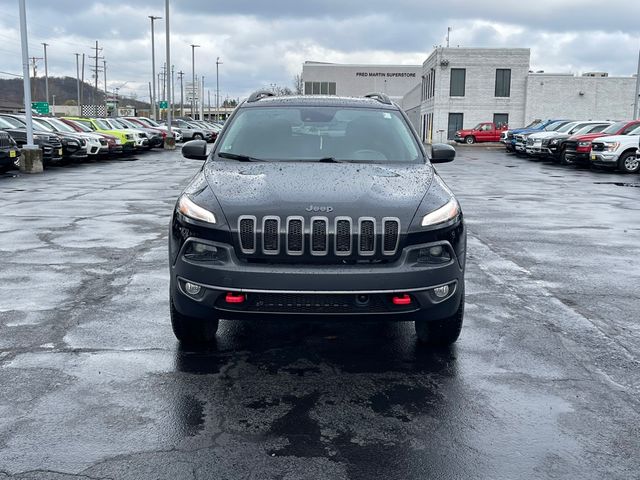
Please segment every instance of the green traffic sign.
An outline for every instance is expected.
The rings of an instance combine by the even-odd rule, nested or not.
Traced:
[[[32,102],[32,109],[36,111],[39,114],[48,114],[50,113],[49,104],[48,102]]]
[[[159,108],[162,109],[167,109],[168,107],[168,101],[159,101]]]

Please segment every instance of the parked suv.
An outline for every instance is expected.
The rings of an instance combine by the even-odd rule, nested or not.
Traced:
[[[430,159],[403,111],[384,94],[372,94],[364,98],[306,96],[278,97],[267,91],[254,93],[235,110],[209,155],[205,140],[187,142],[182,149],[184,157],[207,160],[179,197],[171,221],[169,237],[170,279],[170,311],[174,334],[185,343],[212,341],[220,319],[307,318],[332,318],[348,321],[372,319],[412,320],[420,341],[435,345],[450,344],[458,338],[463,323],[466,232],[460,205],[431,164],[453,160],[456,151],[449,145],[434,144]]]
[[[53,162],[58,162],[62,160],[63,151],[62,144],[58,136],[50,134],[46,132],[39,131],[34,129],[33,136],[34,144],[42,150],[43,158],[43,164],[48,165]],[[8,133],[20,147],[27,145],[27,132],[24,124],[11,116],[0,116],[0,129]]]
[[[182,134],[183,140],[194,140],[199,139],[209,141],[211,141],[211,131],[206,130],[199,125],[181,119],[177,119],[172,121],[172,127],[179,128]]]
[[[16,143],[13,139],[7,132],[0,130],[0,173],[4,173],[8,170],[16,166],[20,156],[20,151]]]

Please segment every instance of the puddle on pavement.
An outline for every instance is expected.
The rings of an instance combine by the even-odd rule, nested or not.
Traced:
[[[640,183],[634,183],[614,182],[594,182],[594,184],[613,185],[625,187],[633,187],[640,188]]]

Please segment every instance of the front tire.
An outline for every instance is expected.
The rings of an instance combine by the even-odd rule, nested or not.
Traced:
[[[204,139],[203,135],[199,133],[196,133],[193,135],[193,139],[196,140],[202,140]]]
[[[618,168],[621,172],[626,173],[637,173],[640,169],[640,161],[637,156],[635,152],[626,152],[619,158]]]
[[[568,165],[574,165],[575,163],[573,160],[567,157],[567,154],[565,149],[563,149],[560,156],[560,164],[563,165],[567,166]]]
[[[205,345],[213,342],[216,336],[219,323],[219,319],[214,317],[206,319],[202,319],[184,315],[176,310],[172,300],[170,300],[170,313],[172,328],[175,336],[183,345]]]
[[[470,145],[475,143],[476,140],[475,139],[473,136],[469,136],[465,137],[465,143]]]
[[[463,323],[465,302],[464,297],[464,291],[463,289],[459,308],[452,316],[438,321],[420,320],[415,320],[415,329],[419,342],[425,345],[430,346],[439,347],[448,346],[456,342],[460,335]]]

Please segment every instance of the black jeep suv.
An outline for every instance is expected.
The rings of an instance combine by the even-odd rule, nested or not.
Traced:
[[[466,232],[459,203],[431,165],[453,160],[456,151],[448,145],[434,145],[429,156],[402,110],[381,93],[359,98],[316,96],[275,97],[271,92],[255,92],[233,112],[209,155],[206,142],[198,139],[183,145],[183,156],[206,161],[178,199],[171,222],[169,240],[171,321],[176,338],[185,343],[213,341],[220,319],[311,318],[413,320],[419,340],[436,346],[456,342],[463,323]]]

